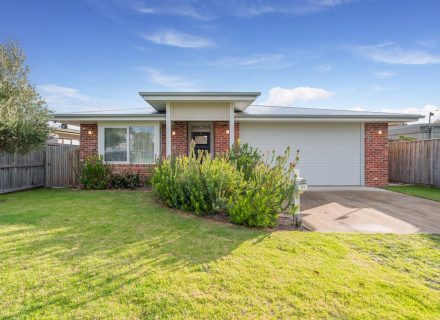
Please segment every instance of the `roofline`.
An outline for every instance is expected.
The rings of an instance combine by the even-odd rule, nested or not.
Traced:
[[[108,118],[129,117],[138,117],[142,118],[149,117],[156,118],[165,117],[165,114],[160,113],[144,114],[88,114],[62,113],[56,113],[52,115],[55,120],[61,118],[77,119],[88,118]]]
[[[228,92],[213,91],[209,92],[139,92],[139,95],[143,97],[146,96],[168,96],[172,97],[179,96],[192,96],[203,97],[208,96],[206,97],[213,96],[248,96],[257,97],[261,95],[261,92]]]
[[[280,120],[287,119],[291,120],[298,119],[312,119],[319,120],[332,119],[357,120],[361,119],[364,120],[397,121],[408,122],[417,120],[424,117],[423,115],[415,114],[364,114],[342,115],[310,115],[274,114],[259,114],[239,113],[234,117],[237,119],[267,119]]]
[[[156,113],[154,114],[54,114],[51,120],[65,123],[77,125],[81,123],[89,123],[107,121],[165,121],[166,117],[165,114]]]

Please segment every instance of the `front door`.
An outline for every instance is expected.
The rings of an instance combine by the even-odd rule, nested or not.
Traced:
[[[194,147],[196,155],[197,156],[204,153],[209,153],[210,151],[211,144],[210,143],[210,132],[191,132],[191,140],[195,142],[195,147]]]

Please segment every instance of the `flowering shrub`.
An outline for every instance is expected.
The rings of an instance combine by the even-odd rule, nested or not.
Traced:
[[[197,215],[211,214],[217,212],[223,212],[227,210],[226,206],[230,197],[238,188],[243,179],[241,173],[225,158],[219,157],[212,160],[208,153],[203,156],[203,160],[197,158],[194,153],[194,149],[192,145],[190,156],[179,157],[163,159],[156,168],[153,176],[151,180],[152,185],[161,200],[169,206],[175,208],[192,211]]]
[[[223,212],[229,215],[231,222],[248,226],[263,227],[270,227],[274,226],[280,213],[293,207],[293,197],[295,177],[293,170],[298,159],[298,155],[293,163],[288,163],[290,152],[288,148],[283,155],[276,157],[274,153],[263,159],[260,153],[247,145],[236,145],[228,156],[212,159],[208,153],[199,158],[195,157],[193,145],[191,147],[190,156],[183,156],[163,159],[155,169],[151,182],[156,193],[163,202],[170,207],[191,211],[198,215],[202,215]]]

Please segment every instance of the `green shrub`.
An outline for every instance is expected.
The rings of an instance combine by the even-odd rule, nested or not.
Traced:
[[[257,163],[253,168],[241,192],[235,192],[229,200],[229,208],[228,212],[233,223],[257,227],[272,227],[276,224],[279,213],[288,210],[292,210],[294,205],[293,201],[294,187],[296,177],[294,172],[294,168],[298,160],[298,154],[293,163],[288,163],[290,152],[289,147],[283,155],[275,157],[274,152],[264,161]]]
[[[163,202],[170,207],[191,211],[198,215],[202,215],[223,212],[229,215],[231,222],[248,226],[263,227],[271,227],[275,225],[279,214],[284,211],[294,209],[293,198],[295,178],[294,171],[298,156],[293,163],[288,164],[290,152],[288,148],[282,156],[275,157],[274,153],[263,160],[260,153],[247,145],[237,145],[233,151],[226,157],[218,157],[213,159],[207,154],[200,158],[195,157],[192,145],[190,155],[163,159],[156,167],[151,182],[156,193]]]
[[[99,190],[106,189],[108,186],[110,170],[108,165],[103,162],[103,156],[92,156],[87,158],[82,168],[80,178],[81,183],[85,189],[92,189]]]
[[[139,174],[135,173],[119,174],[114,173],[110,175],[109,182],[109,188],[118,189],[135,189],[141,187],[145,185],[145,183]]]
[[[230,151],[228,155],[230,160],[237,168],[243,172],[246,180],[248,179],[252,173],[254,167],[261,161],[262,157],[261,152],[257,149],[252,147],[248,144],[242,144],[241,145],[239,141],[234,144]]]
[[[208,153],[201,157],[203,161],[195,156],[193,146],[191,146],[190,156],[168,158],[161,161],[156,168],[151,180],[153,188],[163,202],[172,207],[194,212],[197,215],[211,214],[217,212],[224,212],[229,199],[234,192],[238,189],[243,180],[240,171],[225,158],[219,157],[212,160]]]

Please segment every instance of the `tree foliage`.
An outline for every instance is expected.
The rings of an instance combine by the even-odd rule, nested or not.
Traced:
[[[0,151],[25,153],[31,150],[41,147],[47,140],[50,130],[48,124],[51,114],[45,102],[30,83],[28,78],[29,72],[29,68],[25,63],[25,56],[22,50],[14,42],[9,42],[5,44],[0,44]]]

